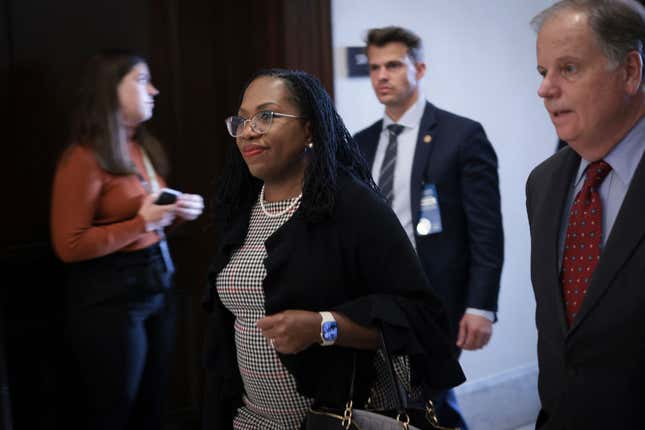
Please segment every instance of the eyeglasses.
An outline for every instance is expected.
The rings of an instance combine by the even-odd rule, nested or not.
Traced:
[[[239,137],[243,132],[247,122],[250,122],[251,129],[256,133],[261,135],[267,133],[270,128],[274,117],[279,117],[301,119],[306,119],[305,117],[294,115],[286,114],[270,111],[262,111],[258,112],[248,119],[238,116],[231,116],[225,119],[226,126],[229,133],[232,137]]]

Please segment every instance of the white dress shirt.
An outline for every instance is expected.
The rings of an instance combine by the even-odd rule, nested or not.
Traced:
[[[598,190],[602,206],[602,225],[603,229],[602,240],[602,246],[605,246],[634,174],[645,151],[645,117],[643,117],[611,151],[603,158],[613,168],[601,184]],[[582,188],[586,174],[586,170],[591,162],[582,158],[575,178],[570,187],[559,236],[559,260],[561,269],[563,255],[564,243],[569,215],[574,198]]]
[[[403,115],[396,124],[403,126],[403,130],[398,137],[397,154],[394,171],[392,208],[396,214],[410,241],[416,251],[415,229],[412,223],[411,194],[410,184],[413,164],[419,130],[426,104],[426,100],[420,92],[418,99]],[[389,133],[387,126],[395,123],[385,112],[383,120],[382,128],[372,167],[372,176],[378,181],[384,157],[389,140]],[[471,308],[467,308],[466,313],[482,316],[494,322],[494,313],[490,311]]]

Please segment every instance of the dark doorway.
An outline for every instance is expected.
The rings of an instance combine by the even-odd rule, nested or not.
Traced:
[[[231,141],[225,130],[222,119],[235,111],[241,86],[254,71],[263,67],[301,68],[319,76],[329,91],[333,92],[330,0],[219,2],[208,0],[122,0],[100,1],[0,0],[0,109],[4,147],[8,149],[2,170],[3,204],[0,267],[5,278],[0,293],[0,411],[0,429],[71,428],[74,418],[73,369],[69,368],[62,331],[65,316],[63,310],[62,266],[50,249],[48,220],[51,180],[57,156],[65,144],[71,97],[82,65],[91,54],[102,48],[115,47],[134,49],[148,58],[154,82],[161,91],[150,127],[169,152],[172,168],[169,183],[175,188],[209,196]],[[178,345],[173,372],[175,377],[168,398],[169,406],[168,428],[198,428],[202,393],[200,353],[204,315],[199,305],[209,258],[218,240],[205,215],[170,238],[177,265],[177,287],[180,297]]]

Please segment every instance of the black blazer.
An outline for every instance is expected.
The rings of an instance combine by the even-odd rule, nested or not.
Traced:
[[[432,292],[410,244],[395,215],[380,196],[355,180],[339,174],[334,213],[327,219],[313,223],[307,222],[298,211],[265,241],[268,256],[265,261],[267,274],[263,282],[267,315],[290,309],[299,309],[315,311],[337,310],[363,326],[382,326],[392,353],[409,355],[414,379],[428,388],[443,389],[457,385],[465,379],[451,348],[448,332],[448,321],[440,301]],[[233,327],[234,316],[223,306],[215,290],[217,275],[228,262],[233,251],[243,243],[248,226],[250,210],[246,210],[230,225],[224,227],[218,251],[211,265],[205,305],[210,312],[207,331],[205,362],[211,385],[217,389],[205,404],[218,416],[209,418],[210,423],[230,429],[230,414],[239,404],[242,387],[237,368]],[[280,355],[280,359],[296,380],[298,391],[322,404],[343,406],[347,399],[354,350],[335,346],[327,347],[313,345],[303,352],[293,355]],[[360,354],[357,370],[358,390],[365,389],[373,375],[373,352],[366,351]]]
[[[416,247],[419,258],[432,287],[442,299],[447,309],[452,325],[452,333],[455,338],[459,322],[466,308],[470,307],[496,312],[500,279],[503,261],[503,236],[496,154],[483,129],[479,123],[437,108],[427,102],[420,125],[410,181],[410,197],[413,226],[419,221],[421,193],[425,184],[436,184],[443,229],[441,233],[424,236],[415,235]],[[382,119],[357,134],[355,138],[370,166],[372,165],[382,129]]]
[[[542,407],[537,424],[537,428],[550,430],[570,429],[638,428],[642,425],[645,400],[645,224],[642,217],[645,212],[645,164],[640,161],[590,283],[582,307],[571,328],[567,327],[560,283],[558,253],[559,234],[563,219],[568,191],[579,167],[580,157],[569,147],[561,150],[534,169],[528,179],[526,187],[527,209],[531,234],[531,277],[537,305],[536,320],[538,332],[539,390]]]

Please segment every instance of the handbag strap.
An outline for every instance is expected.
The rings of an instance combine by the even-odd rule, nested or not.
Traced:
[[[397,412],[396,420],[402,423],[404,429],[407,429],[410,422],[410,418],[406,411],[407,407],[407,395],[399,382],[394,369],[393,361],[388,349],[382,328],[378,330],[379,334],[379,349],[381,349],[389,377],[396,392],[395,400],[395,408]],[[345,429],[349,429],[352,422],[353,399],[355,386],[356,373],[357,353],[354,351],[352,363],[352,371],[351,375],[348,400],[343,414],[341,426]],[[432,428],[440,430],[460,430],[441,426],[436,415],[433,402],[428,400],[426,406],[426,417]]]
[[[356,374],[356,370],[357,354],[355,351],[352,355],[353,356],[352,363],[352,372],[350,381],[349,394],[349,398],[348,396],[349,401],[353,401],[355,385]]]
[[[398,413],[405,413],[405,409],[407,408],[407,397],[397,378],[391,356],[387,347],[382,329],[379,329],[379,349],[381,349],[388,375],[392,385],[396,392],[395,400],[395,406]],[[349,401],[353,401],[355,387],[357,354],[354,351],[352,362],[352,370],[349,389],[349,395],[348,397]]]
[[[388,350],[383,330],[379,330],[380,338],[380,347],[382,350],[388,373],[397,394],[395,401],[396,410],[398,414],[397,419],[407,424],[409,421],[409,417],[406,411],[407,407],[407,396],[398,379],[395,372],[391,356]],[[428,399],[426,403],[426,418],[433,428],[440,430],[460,430],[458,429],[451,429],[440,425],[437,417],[433,402]]]
[[[407,396],[396,375],[392,359],[386,344],[385,338],[382,328],[379,332],[380,347],[386,366],[387,371],[393,387],[396,392],[395,401],[395,405],[396,409],[399,414],[404,414],[407,407]]]

